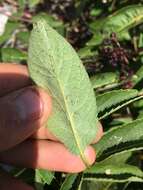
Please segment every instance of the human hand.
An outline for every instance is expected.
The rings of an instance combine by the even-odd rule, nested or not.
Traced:
[[[68,151],[62,143],[61,143],[44,126],[50,114],[52,107],[51,99],[48,95],[43,89],[33,86],[31,80],[29,79],[28,72],[26,66],[19,65],[13,64],[0,64],[0,132],[0,163],[11,164],[17,166],[28,168],[38,168],[50,170],[55,171],[60,171],[73,173],[82,171],[86,168],[80,157],[72,154]],[[20,190],[32,190],[33,188],[14,178],[3,172],[0,175],[0,189],[5,190],[9,189],[9,185],[11,190],[19,189]],[[88,146],[85,152],[86,157],[90,164],[94,162],[96,156],[94,150],[91,146]],[[101,137],[103,132],[101,126],[99,126],[99,130],[94,143],[98,141]]]

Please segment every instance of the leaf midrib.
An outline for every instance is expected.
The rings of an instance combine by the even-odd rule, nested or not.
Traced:
[[[66,117],[68,117],[70,125],[71,130],[73,134],[75,141],[80,153],[81,158],[87,166],[89,165],[87,160],[83,152],[82,153],[81,144],[79,141],[80,138],[79,137],[76,131],[73,126],[74,126],[74,122],[69,110],[69,107],[65,98],[63,89],[59,79],[57,73],[54,74],[57,76],[56,79],[59,85],[63,99],[65,105],[66,111]],[[48,37],[47,33],[45,29],[45,26],[44,29],[47,39],[48,39]],[[52,58],[55,63],[54,57],[52,54]],[[51,65],[53,65],[52,62]]]

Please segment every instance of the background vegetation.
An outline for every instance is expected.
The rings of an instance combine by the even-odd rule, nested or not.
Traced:
[[[98,116],[104,128],[105,134],[103,138],[98,144],[94,145],[97,151],[97,164],[83,173],[69,175],[58,173],[46,172],[42,170],[21,169],[16,168],[11,172],[18,177],[33,185],[38,189],[55,189],[66,190],[70,189],[87,190],[91,190],[95,189],[100,190],[139,190],[143,189],[143,151],[143,101],[142,99],[143,95],[142,90],[143,84],[143,0],[137,0],[67,0],[20,0],[16,1],[12,0],[0,0],[0,58],[1,62],[8,62],[26,64],[27,62],[28,42],[33,21],[41,17],[46,19],[48,23],[69,41],[78,53],[89,75],[97,97]]]

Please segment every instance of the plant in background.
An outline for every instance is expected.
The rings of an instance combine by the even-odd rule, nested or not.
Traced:
[[[97,110],[96,105],[95,96],[90,82],[78,56],[70,45],[66,42],[62,36],[61,36],[47,24],[45,20],[40,20],[35,23],[30,39],[28,62],[28,67],[32,78],[38,86],[40,86],[48,91],[53,100],[53,111],[48,121],[47,125],[50,131],[66,145],[72,153],[80,155],[84,162],[88,168],[88,163],[83,153],[87,145],[91,143],[95,136],[97,129],[96,125],[97,121],[97,112],[100,119],[106,117],[123,106],[140,99],[143,97],[137,90],[123,90],[113,91],[97,96]],[[134,181],[142,180],[143,173],[137,168],[135,166],[123,165],[119,167],[109,164],[102,164],[102,160],[105,160],[113,154],[133,149],[135,147],[129,142],[139,140],[139,144],[135,143],[136,149],[140,147],[142,133],[134,133],[142,128],[142,120],[138,120],[129,124],[106,133],[101,141],[96,145],[97,157],[99,162],[84,172],[86,181],[88,178],[88,174],[103,175],[109,175],[111,176],[119,172],[127,172],[129,176],[127,177],[128,181],[132,177],[133,182]],[[38,182],[42,182],[44,176],[48,174],[46,171],[39,174],[39,170],[36,171],[36,179],[38,174]],[[127,130],[131,132],[126,133],[127,135],[124,134]],[[125,181],[124,176],[121,181]],[[82,177],[84,181],[84,173]],[[61,188],[65,188],[63,184]],[[113,104],[115,107],[111,108]],[[117,45],[117,42],[113,42]],[[138,173],[135,173],[136,169]],[[49,177],[52,177],[51,173]]]
[[[5,3],[15,7],[15,11],[9,19],[5,28],[5,33],[0,36],[1,52],[1,61],[6,61],[22,63],[28,62],[28,67],[32,78],[36,84],[47,90],[52,97],[53,101],[53,112],[48,121],[47,127],[61,140],[70,151],[81,156],[86,165],[88,165],[83,153],[85,148],[92,140],[96,134],[97,129],[96,124],[98,119],[102,123],[105,132],[103,137],[98,143],[93,145],[96,150],[97,160],[93,165],[80,174],[68,174],[37,169],[35,170],[14,168],[12,174],[35,186],[37,190],[51,189],[68,190],[91,190],[95,189],[100,190],[138,190],[142,189],[143,179],[143,164],[142,159],[143,155],[142,151],[143,147],[143,95],[142,91],[143,69],[143,59],[142,55],[143,41],[143,2],[140,0],[132,2],[128,0],[122,1],[99,1],[95,2],[91,0],[64,0],[59,3],[59,0],[45,2],[47,1],[34,0],[26,2],[20,0],[12,5],[12,1],[6,1],[1,3],[1,7]],[[77,51],[78,55],[72,47],[67,41],[71,43]]]

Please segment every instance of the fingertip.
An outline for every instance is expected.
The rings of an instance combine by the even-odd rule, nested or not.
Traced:
[[[92,141],[92,145],[93,144],[97,143],[102,137],[103,135],[103,128],[100,122],[98,122],[98,127],[97,125],[98,129],[95,139]]]
[[[83,160],[78,156],[79,157],[74,157],[74,158],[72,162],[72,164],[70,164],[68,169],[69,171],[67,172],[74,173],[78,173],[84,171],[87,167]],[[89,146],[85,149],[84,154],[85,156],[87,161],[90,166],[94,163],[96,159],[96,155],[95,151],[92,146]]]
[[[91,165],[95,162],[96,156],[96,154],[94,148],[92,146],[88,146],[85,151],[85,155],[89,164]]]

